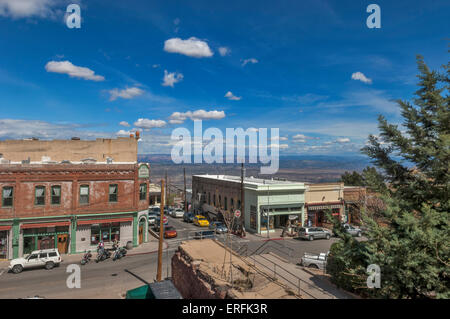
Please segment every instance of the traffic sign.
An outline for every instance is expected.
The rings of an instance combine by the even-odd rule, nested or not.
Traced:
[[[241,211],[240,210],[236,210],[234,214],[236,218],[239,218],[241,215]]]

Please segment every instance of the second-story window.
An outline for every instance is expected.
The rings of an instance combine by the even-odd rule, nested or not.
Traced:
[[[80,192],[79,203],[84,205],[85,204],[89,204],[89,186],[87,185],[81,185],[80,188]]]
[[[57,205],[61,204],[61,186],[57,185],[51,187],[51,204],[53,205]]]
[[[2,194],[2,207],[12,207],[13,205],[13,187],[3,187]]]
[[[45,186],[36,186],[35,189],[35,205],[45,205]]]
[[[110,185],[109,186],[109,202],[117,202],[118,198],[118,185],[116,184],[112,184]]]
[[[140,188],[139,199],[142,200],[146,200],[147,189],[147,185],[145,182],[144,184],[140,184]]]

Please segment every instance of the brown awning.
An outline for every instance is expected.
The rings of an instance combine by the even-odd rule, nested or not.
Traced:
[[[65,226],[69,226],[70,224],[69,220],[64,222],[57,222],[39,223],[22,224],[20,229],[26,229],[37,228],[48,227]]]
[[[10,230],[12,226],[4,226],[0,225],[0,231]]]
[[[125,218],[118,218],[106,219],[88,220],[79,220],[77,221],[77,225],[87,225],[96,224],[109,223],[124,222],[128,222],[133,220],[133,218],[131,217],[127,217]]]
[[[341,204],[337,205],[336,204],[332,205],[320,205],[308,206],[307,209],[310,210],[320,210],[335,209],[339,209],[343,207],[343,205]]]

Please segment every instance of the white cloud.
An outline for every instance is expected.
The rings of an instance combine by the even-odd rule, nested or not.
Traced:
[[[55,14],[53,8],[57,3],[59,1],[51,0],[0,0],[0,16],[3,16],[15,18],[37,17],[44,18],[51,17]]]
[[[132,88],[128,88],[120,90],[116,88],[109,91],[110,95],[110,101],[113,101],[120,97],[120,98],[129,99],[142,95],[145,92],[141,89],[136,87],[130,87]]]
[[[207,43],[194,37],[192,37],[186,40],[183,40],[179,38],[172,38],[165,41],[164,46],[164,51],[171,53],[177,53],[192,57],[198,58],[209,57],[213,56],[213,53]]]
[[[197,110],[193,112],[190,111],[182,113],[180,112],[174,112],[169,118],[169,122],[172,124],[179,124],[183,123],[186,119],[197,120],[208,120],[212,119],[216,120],[221,119],[225,117],[225,112],[223,111],[216,111],[218,110],[211,111],[207,111],[200,109],[202,110]]]
[[[166,122],[162,120],[153,120],[141,118],[134,122],[134,126],[138,127],[139,128],[145,129],[147,130],[153,128],[160,128],[165,126],[166,124]]]
[[[73,65],[70,61],[51,61],[46,64],[45,68],[47,72],[51,72],[63,74],[67,74],[71,77],[81,78],[86,80],[99,81],[104,81],[104,76],[96,75],[94,71],[90,70],[89,68],[77,66]]]
[[[166,69],[164,72],[164,76],[162,86],[169,86],[174,87],[174,84],[179,82],[184,78],[183,74],[176,72],[169,73]]]
[[[38,120],[27,120],[5,119],[0,119],[0,139],[19,139],[35,137],[42,139],[67,139],[73,137],[79,137],[83,139],[104,138],[112,137],[112,133],[91,131],[86,130],[87,126],[74,123],[54,123]]]
[[[231,50],[227,47],[219,47],[218,50],[220,55],[223,56],[229,55],[231,52]]]
[[[253,58],[248,58],[250,59],[244,59],[242,62],[242,66],[244,66],[249,63],[255,64],[259,62],[257,59]]]
[[[350,139],[348,138],[337,138],[336,142],[339,143],[346,143],[350,142]]]
[[[359,72],[356,72],[352,74],[351,78],[354,80],[358,80],[362,82],[370,84],[372,83],[372,79],[366,77],[363,73]]]
[[[127,127],[131,126],[130,125],[129,123],[125,121],[121,121],[119,124],[119,125]]]
[[[225,98],[226,97],[230,100],[237,100],[235,101],[241,100],[242,97],[238,97],[234,95],[231,91],[229,91],[225,94]]]
[[[116,133],[117,136],[130,136],[130,134],[134,134],[134,132],[129,130],[130,131],[127,131],[122,129],[117,132]]]

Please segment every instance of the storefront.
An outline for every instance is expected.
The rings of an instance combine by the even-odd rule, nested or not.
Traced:
[[[261,214],[260,219],[260,232],[267,231],[267,227],[270,231],[283,228],[289,224],[295,223],[297,221],[301,221],[302,211],[302,206],[270,206],[270,209],[268,211],[267,206],[260,206],[260,210]]]
[[[23,241],[23,255],[29,254],[35,250],[57,248],[60,253],[64,254],[68,253],[69,233],[69,228],[70,222],[65,222],[44,223],[36,224],[22,224],[21,226]]]
[[[306,225],[311,226],[316,226],[320,227],[324,226],[328,226],[332,224],[327,218],[327,213],[331,211],[331,215],[341,220],[342,216],[340,215],[343,210],[343,204],[341,203],[339,204],[316,204],[318,205],[311,204],[307,204],[307,221]]]
[[[11,227],[12,226],[0,226],[0,260],[4,259],[8,259],[9,255],[9,235]]]

